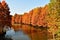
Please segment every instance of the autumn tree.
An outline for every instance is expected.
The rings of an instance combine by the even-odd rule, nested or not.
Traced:
[[[50,2],[48,6],[48,15],[47,13],[46,19],[49,29],[49,31],[53,32],[53,39],[54,37],[54,33],[55,35],[58,31],[60,27],[60,0],[50,0]]]

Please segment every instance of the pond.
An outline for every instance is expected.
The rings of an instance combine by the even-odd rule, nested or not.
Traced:
[[[18,29],[19,30],[14,31],[14,29],[8,30],[6,33],[5,37],[9,39],[10,38],[13,40],[47,40],[47,30],[45,29],[39,29],[41,28],[38,29],[33,27],[29,25],[22,25],[22,27],[18,26],[16,26]],[[19,29],[19,28],[20,28],[21,29]]]
[[[31,40],[30,37],[21,30],[18,31],[10,30],[8,32],[7,30],[5,37],[7,38],[11,38],[13,40]]]

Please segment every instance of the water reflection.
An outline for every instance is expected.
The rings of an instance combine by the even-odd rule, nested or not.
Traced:
[[[47,40],[47,30],[43,28],[43,29],[40,29],[40,28],[34,28],[33,26],[30,26],[30,25],[19,25],[19,26],[18,25],[13,26],[15,27],[15,30],[17,30],[18,29],[19,30],[19,28],[22,29],[23,33],[22,34],[25,34],[25,35],[27,34],[29,39],[31,39],[31,40]],[[19,27],[19,26],[21,26]],[[36,27],[37,27],[37,26]],[[21,32],[20,32],[21,33]]]
[[[33,26],[26,25],[22,25],[22,28],[24,32],[25,33],[30,36],[31,40],[47,40],[47,29],[42,29],[38,28],[38,29],[33,27]],[[36,27],[37,27],[37,26],[36,25]]]
[[[7,31],[7,33],[6,33],[6,37],[13,39],[13,40],[47,40],[47,30],[46,29],[41,30],[40,28],[38,29],[31,26],[30,25],[20,25],[20,27],[15,29],[16,31],[13,30]],[[18,26],[15,26],[15,27],[18,27]],[[18,29],[17,31],[16,29]],[[20,28],[20,29],[19,28]]]
[[[15,36],[15,32],[14,29],[11,29],[7,31],[5,37],[7,38],[11,38],[14,34]]]
[[[31,39],[27,36],[29,35],[24,34],[24,32],[20,29],[19,31],[15,31],[12,29],[6,32],[6,38],[10,38],[14,40],[29,40]]]
[[[16,31],[15,34],[12,38],[14,40],[30,40],[29,36],[25,34],[24,33],[21,29],[20,31]]]

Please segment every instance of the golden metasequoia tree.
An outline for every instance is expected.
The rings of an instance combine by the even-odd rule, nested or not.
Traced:
[[[0,32],[2,32],[3,28],[3,27],[7,26],[11,27],[11,17],[8,5],[5,1],[1,1],[3,2],[0,2]]]

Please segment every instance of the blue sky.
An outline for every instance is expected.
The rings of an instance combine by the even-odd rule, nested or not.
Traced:
[[[11,13],[9,14],[14,15],[15,13],[19,14],[23,14],[25,12],[31,11],[30,10],[35,8],[38,7],[43,6],[49,3],[50,0],[6,0],[6,1],[10,8]],[[0,1],[1,1],[2,0],[0,0]]]

